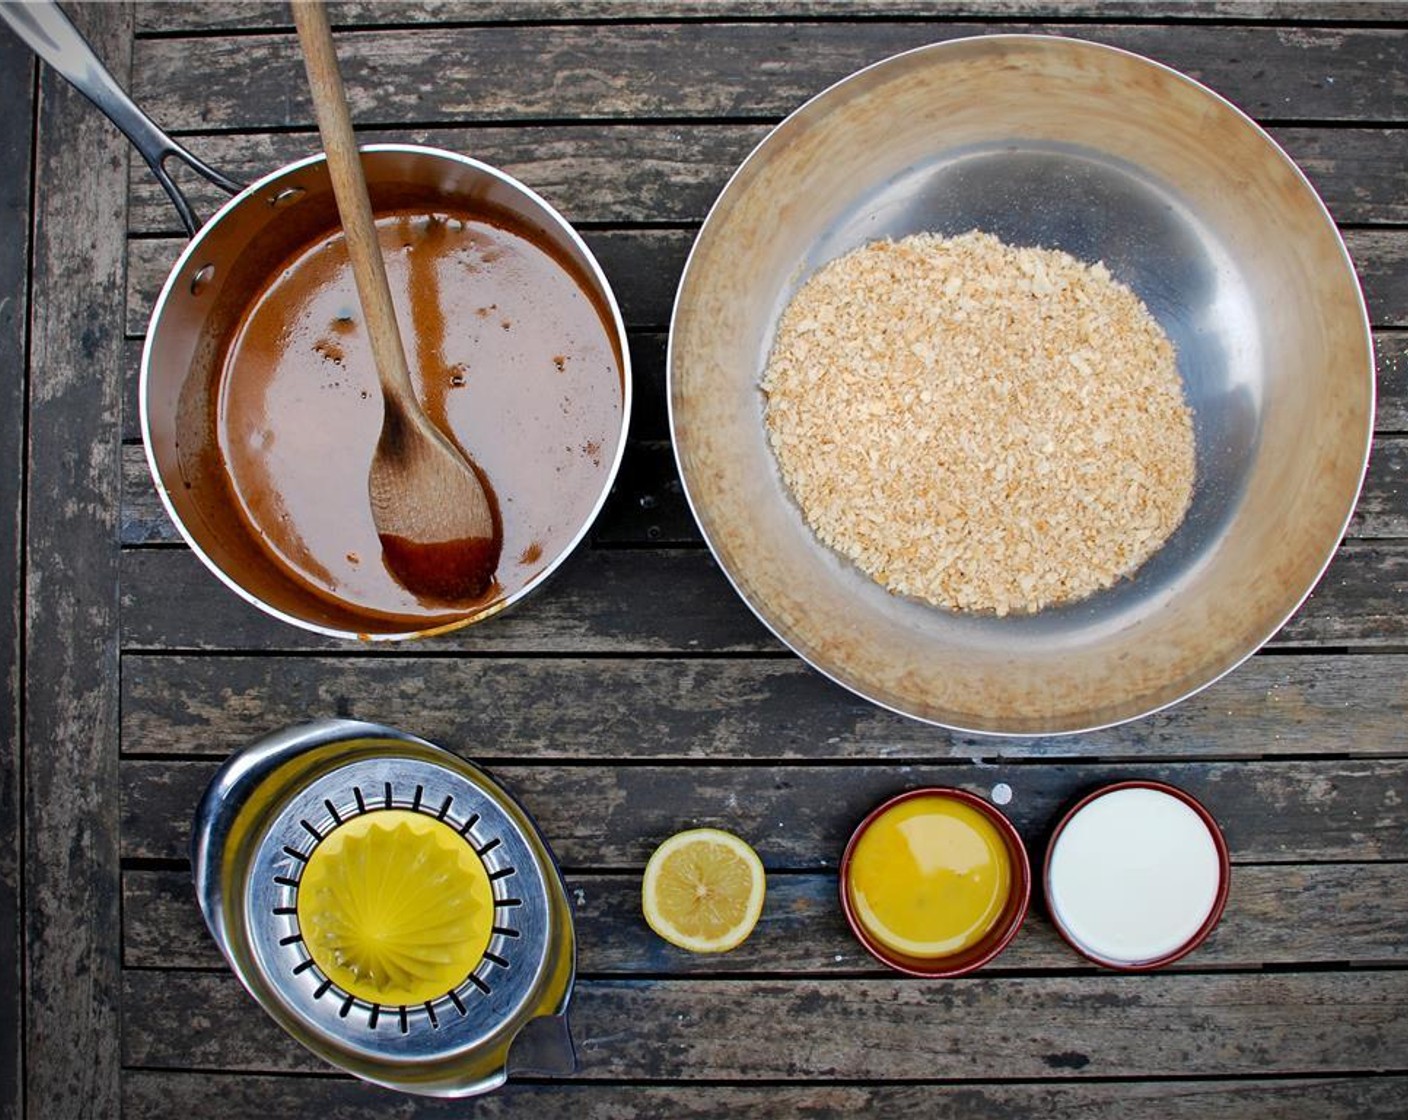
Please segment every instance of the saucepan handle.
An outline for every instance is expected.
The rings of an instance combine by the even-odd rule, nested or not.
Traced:
[[[176,157],[216,186],[233,194],[243,189],[241,184],[226,177],[180,146],[152,121],[122,90],[59,6],[52,0],[33,2],[0,0],[0,18],[43,60],[94,103],[133,142],[174,204],[188,233],[194,235],[200,224],[191,205],[165,169],[165,160]]]

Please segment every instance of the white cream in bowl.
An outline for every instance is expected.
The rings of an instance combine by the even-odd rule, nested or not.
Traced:
[[[1221,901],[1224,869],[1221,850],[1210,825],[1189,803],[1169,792],[1147,787],[1122,787],[1097,796],[1078,808],[1058,832],[1049,857],[1046,876],[1047,898],[1053,920],[1075,947],[1094,959],[1116,967],[1136,967],[1160,962],[1184,949],[1199,936]]]

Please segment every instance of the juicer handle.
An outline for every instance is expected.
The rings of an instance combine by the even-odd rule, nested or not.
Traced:
[[[176,207],[188,234],[193,235],[201,224],[187,199],[165,169],[165,161],[173,156],[231,195],[243,189],[242,185],[218,172],[171,139],[127,96],[54,0],[31,2],[0,0],[0,18],[44,61],[95,104],[135,145]]]

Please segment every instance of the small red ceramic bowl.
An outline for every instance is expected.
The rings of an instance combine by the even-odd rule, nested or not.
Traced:
[[[1104,787],[1081,799],[1065,814],[1051,838],[1042,870],[1047,909],[1059,934],[1077,953],[1107,968],[1129,972],[1156,970],[1184,957],[1200,945],[1216,926],[1226,903],[1231,878],[1228,848],[1215,820],[1202,804],[1183,790],[1157,781],[1126,781]]]
[[[908,975],[933,978],[955,977],[977,970],[997,956],[1013,939],[1027,914],[1031,888],[1031,869],[1022,840],[1006,816],[982,798],[961,790],[937,786],[910,790],[886,801],[870,812],[853,832],[838,869],[841,906],[851,930],[869,953],[883,964]],[[906,953],[886,944],[870,926],[874,918],[858,891],[855,880],[866,873],[872,856],[867,836],[881,839],[903,819],[912,820],[915,816],[936,817],[957,823],[943,825],[940,831],[955,829],[962,848],[1001,852],[994,863],[1005,858],[1008,879],[1005,893],[995,886],[990,907],[998,907],[989,920],[981,924],[982,933],[954,950],[931,955]],[[886,863],[887,874],[903,874],[906,857]],[[981,870],[977,863],[965,873],[976,883],[980,882]],[[921,890],[917,874],[914,879],[916,892]]]

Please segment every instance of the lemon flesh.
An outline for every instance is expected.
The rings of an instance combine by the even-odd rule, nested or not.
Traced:
[[[347,993],[373,1003],[403,1005],[429,1002],[460,986],[482,958],[492,932],[494,903],[487,869],[468,841],[443,821],[410,810],[388,809],[357,816],[334,828],[313,850],[300,880],[297,895],[297,916],[305,945],[322,973]]]
[[[760,916],[765,896],[765,874],[759,858],[749,845],[730,833],[714,829],[697,829],[679,833],[665,841],[652,855],[646,868],[642,889],[642,908],[649,927],[671,944],[696,952],[722,952],[738,946],[750,935]]]

